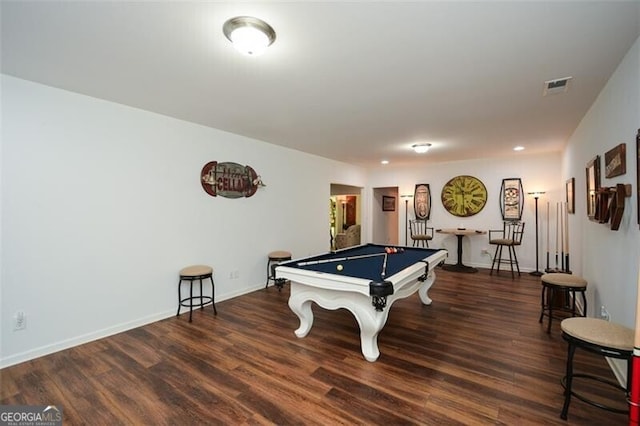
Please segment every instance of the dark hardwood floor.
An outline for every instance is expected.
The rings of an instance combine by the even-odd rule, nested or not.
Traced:
[[[436,281],[430,292],[434,304],[422,307],[417,294],[393,304],[387,324],[379,336],[380,357],[376,363],[365,362],[360,350],[358,325],[346,310],[326,311],[314,305],[315,323],[308,336],[300,340],[293,335],[299,321],[288,307],[288,285],[280,293],[273,287],[217,304],[218,316],[214,317],[211,307],[194,313],[194,322],[189,324],[186,314],[1,370],[1,404],[55,404],[63,407],[65,424],[229,424],[353,424],[602,425],[627,424],[627,416],[603,411],[573,398],[567,422],[559,419],[563,398],[560,380],[564,373],[567,346],[560,336],[559,321],[555,321],[550,336],[539,322],[540,280],[527,274],[512,281],[509,274],[491,277],[486,269],[471,275],[446,272],[438,268]],[[614,377],[603,358],[577,351],[576,367],[610,379]],[[592,383],[579,382],[582,390],[624,408],[624,395]]]

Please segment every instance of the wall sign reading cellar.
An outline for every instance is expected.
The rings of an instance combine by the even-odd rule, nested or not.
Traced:
[[[204,190],[211,196],[220,196],[228,198],[233,198],[250,197],[256,192],[260,182],[259,177],[253,168],[249,166],[243,166],[237,163],[229,162],[218,162],[214,161],[206,164],[201,171],[201,183]]]

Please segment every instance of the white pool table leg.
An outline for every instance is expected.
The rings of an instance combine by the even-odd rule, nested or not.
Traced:
[[[305,337],[309,332],[313,324],[314,317],[311,306],[312,300],[304,300],[304,298],[300,298],[290,297],[288,304],[290,308],[299,319],[300,323],[299,329],[295,330],[295,335],[300,338]]]
[[[427,292],[435,281],[435,272],[431,271],[423,284],[419,287],[418,292],[419,296],[421,300],[424,305],[429,305],[432,303],[432,299],[428,296]]]
[[[389,312],[389,306],[382,311],[377,311],[370,305],[350,304],[346,307],[354,316],[359,325],[360,331],[361,350],[365,359],[370,362],[375,362],[378,358],[380,354],[377,339],[380,332],[384,326],[387,320]]]
[[[360,333],[361,347],[362,353],[365,359],[370,362],[375,362],[378,358],[380,354],[378,347],[377,340],[378,335],[380,330],[369,330],[361,327]]]

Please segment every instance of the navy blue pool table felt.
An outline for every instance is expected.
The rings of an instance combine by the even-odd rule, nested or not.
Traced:
[[[381,281],[385,250],[385,245],[367,244],[352,248],[318,255],[280,264],[284,266],[320,272],[366,279],[373,281]],[[388,278],[408,267],[430,256],[440,250],[423,248],[404,247],[404,252],[387,254],[387,261],[385,278]],[[303,265],[298,264],[303,263],[346,258],[357,257],[353,259],[349,259],[332,262],[325,262]],[[361,258],[357,256],[369,256]],[[370,256],[377,254],[380,256]]]

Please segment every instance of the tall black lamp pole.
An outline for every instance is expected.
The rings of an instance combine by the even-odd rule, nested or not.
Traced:
[[[536,270],[530,273],[530,275],[537,276],[542,276],[543,274],[539,269],[539,256],[538,233],[539,235],[538,228],[538,198],[546,192],[529,192],[528,195],[533,195],[535,200],[535,226],[536,232],[535,230],[536,252]]]
[[[408,206],[409,198],[411,198],[414,196],[410,195],[400,195],[402,196],[400,197],[405,199],[405,246],[407,246],[408,222]]]

